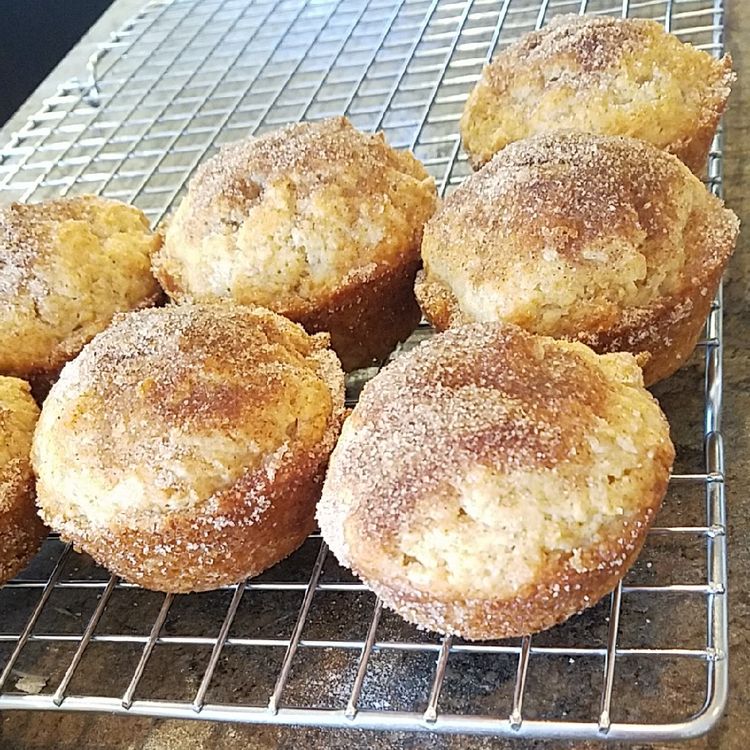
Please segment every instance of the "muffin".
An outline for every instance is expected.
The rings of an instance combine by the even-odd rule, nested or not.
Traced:
[[[461,122],[461,135],[472,165],[477,168],[510,143],[532,135],[562,128],[609,135],[622,135],[640,138],[676,155],[696,174],[703,173],[710,145],[734,81],[729,55],[719,60],[666,32],[661,24],[651,20],[590,16],[563,15],[500,52],[485,68],[481,78],[469,96]]]
[[[462,322],[503,321],[516,324],[532,332],[582,342],[599,352],[622,351],[645,355],[644,377],[647,386],[675,372],[692,353],[738,234],[738,220],[677,158],[637,139],[567,132],[542,135],[510,145],[448,197],[426,227],[421,250],[425,268],[417,279],[416,292],[425,314],[439,330]]]
[[[343,372],[324,334],[310,336],[299,326],[265,309],[225,305],[156,308],[117,316],[111,327],[96,337],[64,370],[45,401],[34,439],[32,456],[41,516],[68,541],[123,578],[147,588],[167,592],[201,591],[232,584],[259,573],[294,551],[314,528],[314,511],[327,461],[341,426],[344,397]]]
[[[0,208],[0,373],[28,379],[37,390],[45,391],[64,363],[73,358],[87,341],[108,325],[115,312],[153,305],[162,294],[150,270],[150,255],[160,243],[142,212],[120,202],[89,195],[34,204],[13,204]]]
[[[631,354],[597,355],[583,345],[536,336],[506,324],[473,324],[436,336],[390,364],[368,384],[344,427],[331,461],[317,514],[323,536],[340,562],[354,571],[391,608],[418,627],[477,640],[520,636],[547,628],[592,605],[617,585],[637,556],[666,489],[674,453],[666,420],[654,398],[644,389],[640,370]]]
[[[45,528],[37,515],[34,500],[34,480],[30,460],[30,453],[33,431],[40,412],[31,394],[29,384],[16,378],[0,376],[0,585],[12,578],[25,567],[38,550],[45,535]]]
[[[294,124],[271,133],[230,145],[201,166],[190,183],[187,194],[166,228],[164,245],[154,258],[154,272],[169,296],[176,302],[211,302],[229,297],[240,304],[260,304],[302,324],[308,332],[329,331],[334,349],[348,371],[383,359],[416,328],[420,315],[412,290],[423,224],[435,209],[435,183],[411,153],[395,151],[386,144],[382,134],[366,135],[355,129],[343,116],[319,122]]]

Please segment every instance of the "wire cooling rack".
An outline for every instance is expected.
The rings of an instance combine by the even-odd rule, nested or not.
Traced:
[[[721,432],[721,295],[710,313],[700,351],[706,365],[683,370],[656,391],[671,420],[679,457],[668,496],[639,562],[609,599],[557,628],[524,640],[475,643],[423,634],[382,608],[376,598],[338,566],[316,534],[289,560],[243,585],[207,594],[167,597],[123,583],[51,536],[26,572],[0,590],[0,709],[64,710],[249,722],[556,738],[664,739],[689,737],[707,731],[720,717],[727,695],[726,529]],[[457,124],[465,97],[491,53],[564,11],[655,17],[683,39],[720,56],[722,52],[723,9],[721,0],[546,0],[478,0],[459,2],[428,0],[175,0],[152,3],[99,49],[84,76],[61,87],[0,152],[0,201],[31,200],[92,191],[135,203],[156,223],[171,209],[197,164],[219,145],[292,121],[345,113],[363,130],[383,129],[393,146],[412,148],[446,192],[470,172],[460,148]],[[708,186],[721,193],[721,150],[718,138],[710,156]]]

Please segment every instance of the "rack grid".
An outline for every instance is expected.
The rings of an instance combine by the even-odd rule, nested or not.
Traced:
[[[259,577],[223,591],[187,596],[159,595],[119,581],[52,535],[28,570],[0,590],[0,709],[65,710],[274,724],[481,734],[512,737],[654,740],[684,738],[707,732],[719,718],[727,698],[726,522],[721,428],[722,375],[722,305],[720,292],[710,313],[699,350],[706,367],[686,368],[656,390],[672,422],[679,456],[665,504],[638,563],[609,599],[551,631],[516,641],[474,643],[420,632],[383,608],[370,592],[336,564],[319,535],[312,535],[298,553]],[[680,37],[718,56],[723,52],[723,0],[263,0],[159,0],[148,5],[96,52],[84,76],[64,84],[0,151],[0,202],[36,200],[91,191],[137,204],[157,224],[175,204],[195,167],[221,144],[292,121],[346,114],[363,130],[382,129],[393,146],[413,149],[446,194],[470,172],[456,128],[465,97],[492,53],[564,11],[655,18]],[[718,195],[722,189],[720,133],[710,155],[707,184]],[[431,332],[421,327],[407,346]]]

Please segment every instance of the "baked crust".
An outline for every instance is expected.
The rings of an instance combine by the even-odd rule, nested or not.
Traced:
[[[621,580],[637,555],[666,490],[674,454],[665,417],[644,386],[635,358],[628,354],[597,355],[583,345],[536,336],[505,324],[472,324],[441,333],[390,364],[368,384],[346,423],[329,467],[317,513],[322,535],[340,562],[353,570],[395,611],[422,627],[473,639],[511,637],[544,629],[595,603]]]
[[[739,219],[674,157],[636,139],[558,132],[511,144],[449,196],[426,226],[422,246],[424,269],[418,275],[414,290],[425,315],[439,331],[465,322],[501,320],[521,326],[532,332],[585,343],[600,353],[615,351],[649,354],[643,375],[647,386],[669,375],[686,361],[698,340],[706,316],[736,242]]]
[[[678,157],[698,176],[704,172],[709,148],[735,78],[728,55],[719,60],[665,32],[661,23],[642,19],[620,19],[611,17],[565,15],[554,18],[548,25],[502,50],[484,69],[482,77],[469,96],[460,124],[463,141],[473,166],[478,169],[507,144],[535,134],[566,128],[601,134],[633,136],[648,141]]]
[[[692,297],[686,289],[682,294],[655,303],[650,309],[628,310],[619,323],[606,330],[580,332],[573,336],[565,334],[561,338],[586,344],[599,353],[624,351],[636,355],[645,354],[641,362],[645,386],[649,386],[671,376],[687,362],[695,349],[721,278],[721,273],[716,272],[703,280],[702,288],[707,291]],[[452,292],[440,282],[431,281],[423,271],[418,271],[415,287],[416,295],[430,323],[439,331],[473,321],[462,313],[459,304]]]
[[[315,331],[330,331],[333,347],[348,370],[369,365],[387,356],[396,344],[408,336],[419,321],[411,284],[408,289],[405,280],[416,271],[423,224],[433,211],[437,200],[434,181],[411,153],[392,150],[381,134],[367,135],[358,131],[343,117],[320,122],[295,124],[265,135],[228,146],[198,169],[185,197],[166,227],[164,244],[154,258],[154,272],[171,298],[177,302],[210,302],[231,297],[237,303],[263,305]]]
[[[301,327],[269,311],[227,304],[173,306],[121,315],[68,365],[46,399],[34,440],[33,454],[41,516],[67,540],[125,579],[151,589],[175,592],[209,590],[255,575],[297,549],[312,529],[315,505],[329,454],[333,447],[343,418],[344,375],[324,333],[309,337]]]
[[[332,347],[341,360],[344,370],[349,371],[383,362],[399,343],[405,341],[418,325],[421,317],[421,311],[414,295],[414,281],[420,262],[417,257],[398,266],[379,266],[362,280],[341,288],[306,313],[293,316],[309,333],[330,332]]]
[[[430,594],[409,588],[408,582],[395,580],[375,581],[363,576],[364,582],[392,609],[405,619],[427,630],[456,635],[471,640],[492,640],[536,633],[561,623],[595,604],[614,589],[637,558],[647,537],[647,531],[666,491],[667,479],[654,483],[650,492],[644,494],[644,511],[620,526],[613,525],[607,532],[608,541],[585,549],[586,571],[580,572],[573,567],[569,557],[560,556],[549,564],[540,580],[528,586],[515,596],[503,599],[487,599],[458,597],[451,599],[434,598]]]
[[[293,553],[315,529],[314,508],[319,497],[328,457],[324,450],[317,456],[306,453],[290,454],[279,467],[272,481],[262,469],[246,473],[228,488],[216,495],[210,512],[183,512],[166,515],[156,527],[93,526],[81,521],[73,525],[66,521],[61,536],[79,551],[91,555],[97,562],[126,580],[152,590],[175,593],[213,590],[257,575]],[[44,487],[42,512],[54,529],[58,512],[70,499],[51,486]],[[259,502],[263,504],[263,513],[255,512]]]
[[[0,376],[0,586],[23,569],[37,552],[46,533],[46,529],[37,515],[34,500],[34,479],[29,458],[33,429],[40,412],[30,393],[30,386],[25,382],[15,378]]]
[[[43,396],[65,363],[76,356],[85,343],[108,325],[115,313],[154,305],[162,299],[162,292],[150,271],[151,255],[160,246],[160,237],[150,231],[148,221],[142,212],[121,202],[90,195],[32,204],[11,204],[0,209],[0,365],[0,373],[30,380],[36,396]]]

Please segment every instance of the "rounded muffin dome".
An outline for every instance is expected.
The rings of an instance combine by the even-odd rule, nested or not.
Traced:
[[[37,515],[34,500],[34,480],[30,460],[30,454],[33,431],[39,414],[39,409],[31,395],[29,384],[17,378],[0,376],[0,586],[23,569],[37,551],[45,534],[45,528]]]
[[[47,398],[34,439],[33,460],[38,480],[38,500],[42,517],[65,538],[122,577],[147,587],[165,591],[203,590],[229,584],[258,573],[292,552],[312,529],[314,509],[328,456],[334,444],[343,414],[343,373],[325,335],[308,336],[299,326],[267,310],[230,305],[198,306],[191,305],[142,311],[117,317],[112,326],[93,340],[74,361],[67,365]]]
[[[593,133],[637,137],[678,156],[697,175],[704,171],[709,148],[727,101],[733,76],[729,55],[719,60],[666,32],[662,24],[652,20],[591,16],[564,15],[555,17],[548,25],[504,49],[485,67],[481,79],[470,94],[460,123],[463,143],[476,169],[511,142],[536,134],[564,128]]]
[[[674,455],[668,425],[655,399],[644,389],[640,370],[631,354],[597,355],[583,345],[537,336],[504,324],[474,324],[439,334],[390,364],[365,387],[359,402],[346,422],[332,457],[317,514],[322,534],[340,562],[360,576],[384,601],[406,619],[428,629],[475,639],[511,637],[547,628],[594,603],[617,584],[636,557],[665,492]]]
[[[0,373],[27,378],[42,385],[55,377],[64,363],[74,357],[86,342],[107,326],[115,313],[154,304],[162,293],[150,270],[151,255],[159,245],[159,237],[150,231],[148,221],[142,212],[121,202],[89,195],[34,204],[13,204],[0,208]]]
[[[508,146],[449,196],[426,226],[421,251],[425,268],[417,278],[416,293],[425,314],[440,329],[463,322],[500,321],[516,324],[532,332],[584,342],[599,352],[624,351],[649,354],[643,372],[648,385],[674,372],[692,352],[736,239],[739,221],[677,158],[635,139],[568,132],[540,135]]]
[[[423,224],[435,208],[435,183],[412,154],[391,149],[381,134],[367,135],[357,130],[343,117],[318,122],[293,124],[270,133],[227,146],[200,167],[166,230],[164,245],[154,259],[154,272],[171,298],[178,302],[206,302],[229,298],[241,304],[260,304],[303,324],[308,331],[328,331],[346,370],[385,356],[414,329],[420,317],[412,287],[419,260],[419,246]]]

